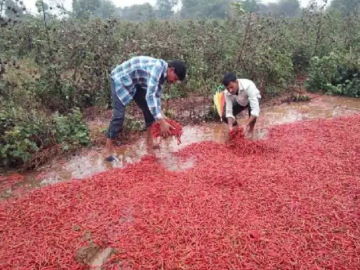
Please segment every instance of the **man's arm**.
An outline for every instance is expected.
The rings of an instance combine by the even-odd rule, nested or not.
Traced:
[[[251,116],[258,117],[259,117],[260,109],[259,103],[258,96],[259,91],[254,83],[251,83],[246,90],[249,100],[251,111]]]
[[[160,84],[160,78],[163,72],[163,67],[159,64],[154,66],[150,72],[149,77],[150,75],[148,82],[146,98],[149,109],[153,116],[156,121],[162,119],[161,102],[161,96],[162,88]]]
[[[164,112],[165,111],[162,111],[162,115],[163,119],[168,120],[169,119]]]
[[[170,135],[170,129],[173,127],[169,123],[165,121],[162,114],[161,105],[161,101],[162,87],[160,84],[160,78],[163,72],[164,72],[163,68],[164,67],[160,64],[154,66],[150,72],[149,76],[147,91],[146,98],[149,109],[153,116],[155,120],[160,122],[161,132],[164,137]]]
[[[249,100],[249,104],[251,111],[251,115],[246,126],[246,130],[249,131],[251,137],[252,137],[253,131],[256,121],[256,120],[259,116],[260,111],[260,107],[258,97],[258,91],[254,83],[252,83],[247,89],[247,93]]]
[[[233,125],[235,121],[235,118],[233,114],[233,103],[230,97],[226,94],[225,93],[226,109],[226,115],[225,115],[228,121],[229,130],[231,131],[233,129]]]

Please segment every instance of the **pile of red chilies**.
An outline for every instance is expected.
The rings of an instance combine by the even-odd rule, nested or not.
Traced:
[[[241,155],[255,154],[259,154],[263,153],[268,150],[270,150],[274,151],[274,149],[271,149],[271,145],[267,144],[269,143],[265,141],[255,141],[246,139],[244,129],[241,127],[235,127],[229,134],[229,138],[228,145],[231,150]]]
[[[243,155],[236,151],[230,151],[229,146],[211,142],[195,143],[177,153],[182,158],[191,158],[196,160],[193,168],[180,172],[170,172],[153,157],[144,157],[140,163],[102,173],[86,180],[61,183],[35,190],[23,196],[0,202],[0,269],[89,269],[87,264],[75,259],[78,251],[92,243],[101,248],[112,247],[115,251],[102,269],[360,269],[360,115],[328,120],[307,121],[274,127],[270,130],[266,144],[277,150]]]
[[[173,120],[169,119],[165,120],[174,128],[170,129],[171,134],[170,137],[176,137],[178,144],[182,143],[181,142],[181,137],[183,133],[183,130],[181,125],[177,122]],[[151,128],[151,132],[154,137],[155,138],[162,137],[160,133],[161,130],[160,125],[157,121]]]

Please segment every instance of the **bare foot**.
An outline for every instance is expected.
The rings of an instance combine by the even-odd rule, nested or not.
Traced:
[[[153,147],[147,147],[147,151],[148,155],[152,155],[151,156],[155,155]]]
[[[106,158],[111,155],[111,153],[108,149],[105,148],[104,150],[103,148],[102,155],[105,159]]]
[[[107,160],[110,156],[111,158],[113,143],[113,139],[107,139],[105,148],[104,148],[102,153],[103,157]]]
[[[254,134],[254,132],[249,130],[247,130],[245,134],[245,137],[249,140],[253,140]]]

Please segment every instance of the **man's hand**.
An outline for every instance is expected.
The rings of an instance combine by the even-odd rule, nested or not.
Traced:
[[[247,135],[248,139],[253,139],[254,127],[255,127],[256,119],[258,119],[254,116],[251,116],[248,122],[245,127],[245,134]]]
[[[171,135],[171,131],[170,130],[175,128],[168,123],[168,122],[163,119],[161,119],[160,121],[159,119],[160,125],[160,135],[165,138]]]
[[[245,129],[245,134],[247,134],[249,132],[250,126],[248,122],[245,126],[244,131]]]
[[[247,125],[246,123],[245,129],[245,133],[248,139],[252,140],[253,138],[253,127],[249,122]]]
[[[228,122],[229,132],[231,132],[233,130],[234,126],[233,127],[234,123],[234,119],[231,117],[228,118]]]

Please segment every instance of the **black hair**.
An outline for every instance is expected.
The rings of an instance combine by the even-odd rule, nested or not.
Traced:
[[[186,75],[186,70],[187,70],[185,65],[182,61],[176,60],[168,63],[168,67],[170,68],[174,68],[175,69],[175,73],[178,77],[180,81],[183,81],[185,79]]]
[[[223,80],[223,85],[226,87],[228,87],[231,82],[236,82],[237,80],[235,73],[231,72],[229,72],[225,74]]]

